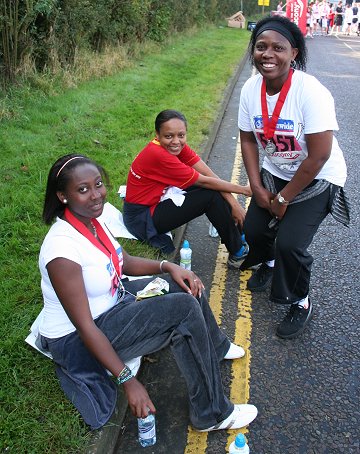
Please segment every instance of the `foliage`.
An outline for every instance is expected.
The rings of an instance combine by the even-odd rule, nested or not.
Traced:
[[[135,44],[150,40],[161,43],[175,32],[181,32],[206,23],[213,23],[233,14],[239,10],[239,0],[170,0],[166,1],[160,0],[3,0],[0,4],[0,84],[7,84],[16,80],[19,76],[35,72],[40,73],[48,71],[55,73],[60,68],[71,68],[74,64],[77,54],[85,49],[100,53],[109,46],[126,45],[130,52]],[[260,12],[256,0],[247,0],[244,4],[244,14]]]

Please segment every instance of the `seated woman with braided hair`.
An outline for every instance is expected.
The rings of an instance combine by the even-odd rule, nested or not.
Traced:
[[[195,429],[205,431],[233,428],[237,429],[250,423],[257,415],[256,406],[233,404],[224,394],[220,373],[220,360],[235,359],[244,356],[244,350],[231,342],[218,326],[209,306],[201,279],[194,273],[170,262],[146,259],[129,255],[111,235],[105,224],[97,220],[102,213],[106,195],[105,174],[103,168],[85,156],[70,154],[57,160],[49,171],[43,214],[44,223],[52,225],[42,244],[39,260],[44,306],[44,316],[39,328],[41,346],[52,354],[62,388],[81,413],[86,423],[93,428],[98,428],[107,422],[113,412],[116,401],[116,384],[122,386],[133,414],[139,418],[157,410],[145,388],[124,363],[133,358],[149,354],[169,345],[188,387],[190,420]],[[169,283],[169,293],[138,301],[134,295],[150,282],[152,278],[122,282],[124,272],[127,276],[160,275]],[[107,370],[115,379],[109,377]]]

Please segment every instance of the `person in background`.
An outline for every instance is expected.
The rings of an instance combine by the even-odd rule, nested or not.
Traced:
[[[122,386],[133,414],[137,417],[146,417],[149,411],[154,413],[156,409],[144,386],[135,377],[125,362],[133,358],[152,353],[169,345],[188,387],[190,403],[189,407],[191,424],[199,431],[208,431],[231,428],[236,429],[248,424],[256,417],[257,411],[253,405],[235,405],[225,396],[221,381],[219,362],[224,359],[235,359],[244,356],[244,350],[231,342],[218,326],[208,304],[201,279],[194,273],[166,260],[160,262],[129,255],[111,235],[106,225],[96,220],[102,213],[106,197],[105,172],[103,168],[84,155],[69,154],[60,158],[51,167],[48,178],[43,213],[44,222],[51,226],[42,244],[39,259],[44,306],[44,315],[39,328],[42,349],[50,351],[57,367],[57,373],[65,393],[78,409],[88,425],[95,429],[105,424],[113,412],[116,402],[116,385]],[[161,276],[169,283],[169,293],[140,300],[135,297],[137,291],[144,288],[153,278],[123,282],[124,273],[129,276],[168,274]],[[108,370],[115,379],[109,379]]]
[[[328,24],[328,16],[330,9],[329,5],[327,1],[328,0],[323,0],[321,4],[319,5],[320,17],[320,23],[322,34],[323,36],[327,36]]]
[[[307,8],[306,19],[306,37],[310,37],[313,38],[313,25],[314,21],[312,11],[312,7],[313,3],[310,3]]]
[[[250,186],[242,186],[221,180],[187,144],[187,121],[183,114],[175,110],[165,110],[158,114],[155,121],[156,138],[149,143],[135,158],[129,170],[123,212],[125,226],[135,237],[161,249],[166,255],[174,250],[173,242],[166,233],[204,214],[217,230],[222,241],[229,252],[228,264],[229,268],[239,268],[248,252],[248,247],[242,234],[242,226],[245,215],[245,211],[231,193],[251,195]]]
[[[310,278],[313,259],[308,249],[319,226],[330,211],[337,220],[347,225],[349,221],[348,207],[343,189],[347,173],[343,154],[333,133],[338,128],[333,99],[330,93],[316,78],[305,73],[307,55],[304,37],[298,26],[282,16],[266,17],[258,22],[251,36],[249,47],[251,61],[259,72],[244,84],[241,93],[239,111],[239,123],[242,154],[253,194],[244,223],[244,229],[250,249],[249,254],[240,269],[247,269],[260,262],[261,265],[248,281],[247,287],[253,292],[265,291],[271,284],[270,301],[289,305],[289,311],[275,331],[278,336],[285,339],[291,339],[303,332],[313,315],[313,303],[309,295]],[[259,149],[266,154],[259,172]],[[321,99],[321,105],[314,103],[314,99]]]
[[[350,3],[347,3],[345,8],[344,19],[345,24],[345,28],[344,32],[346,36],[350,36],[352,23],[353,17],[353,12],[352,7]]]
[[[358,5],[359,4],[355,3],[352,9],[353,13],[353,16],[351,30],[352,33],[358,33]]]
[[[317,35],[321,33],[317,30],[319,30],[319,27],[321,31],[320,14],[320,8],[319,1],[317,0],[315,0],[314,4],[313,2],[312,10],[314,21],[314,30],[313,35]]]
[[[342,1],[340,0],[337,5],[335,9],[335,14],[334,25],[332,29],[330,34],[333,34],[334,30],[336,30],[336,36],[338,36],[338,33],[342,31],[341,30],[343,22],[343,8]]]
[[[334,7],[333,3],[330,3],[329,6],[329,10],[327,18],[327,29],[326,31],[328,35],[331,31],[334,24],[334,18],[335,16]]]

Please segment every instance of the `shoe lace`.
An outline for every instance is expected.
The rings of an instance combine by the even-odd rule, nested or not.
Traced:
[[[299,320],[299,319],[303,313],[304,309],[303,307],[296,304],[292,304],[286,318],[290,320],[291,321],[295,321]]]

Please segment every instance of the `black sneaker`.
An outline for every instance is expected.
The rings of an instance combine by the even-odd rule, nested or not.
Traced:
[[[255,271],[247,283],[247,287],[250,291],[255,292],[261,292],[266,290],[270,285],[272,280],[273,274],[273,267],[269,267],[266,263],[262,263],[260,267]]]
[[[309,305],[307,309],[304,308],[295,304],[292,304],[288,313],[280,324],[277,328],[276,333],[278,337],[285,339],[291,339],[296,337],[303,332],[306,326],[312,318],[313,314],[313,310],[311,302],[309,298]]]

